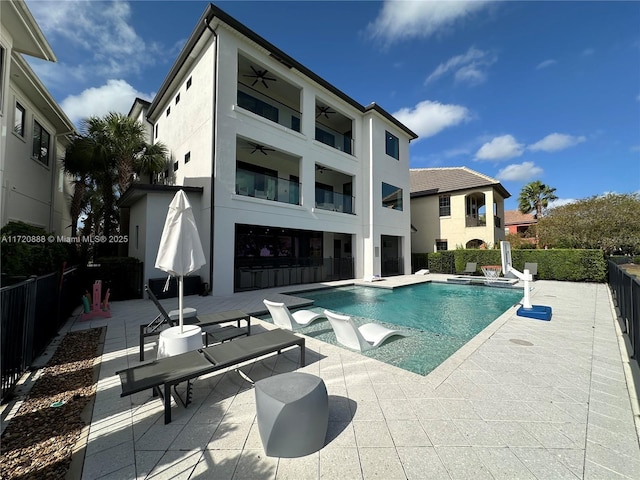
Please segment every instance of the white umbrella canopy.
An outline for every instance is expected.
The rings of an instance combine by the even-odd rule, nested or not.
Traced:
[[[191,206],[186,195],[183,190],[178,190],[169,206],[168,212],[160,241],[155,267],[168,273],[178,278],[179,318],[180,331],[183,332],[183,277],[203,266],[206,262],[198,231]]]

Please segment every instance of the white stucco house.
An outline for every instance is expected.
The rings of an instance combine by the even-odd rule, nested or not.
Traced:
[[[75,132],[75,127],[59,106],[28,64],[23,55],[55,62],[56,57],[35,20],[23,1],[3,0],[0,4],[0,120],[1,124],[0,149],[0,227],[11,221],[21,221],[61,235],[69,235],[71,222],[68,203],[73,190],[68,177],[64,174],[60,160],[71,135]]]
[[[505,239],[504,220],[504,200],[511,196],[498,180],[466,167],[447,167],[445,168],[426,168],[410,169],[411,181],[411,222],[415,229],[412,240],[412,253],[424,253],[461,248],[493,248]]]
[[[411,233],[409,205],[409,142],[418,136],[375,103],[363,106],[215,6],[209,4],[151,103],[137,100],[129,114],[147,123],[152,142],[163,142],[171,151],[171,166],[157,181],[165,185],[135,184],[122,198],[119,206],[129,210],[129,255],[145,261],[145,281],[165,274],[152,268],[168,204],[178,186],[191,187],[187,194],[193,206],[208,264],[197,272],[215,294],[332,279],[401,274],[410,271]]]

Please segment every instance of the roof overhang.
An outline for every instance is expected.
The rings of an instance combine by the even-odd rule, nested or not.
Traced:
[[[24,1],[4,0],[0,2],[0,17],[2,20],[2,27],[7,30],[13,39],[12,50],[27,55],[49,61],[56,62],[57,58],[32,14],[27,7]]]
[[[11,60],[11,70],[10,74],[11,82],[24,93],[35,106],[40,114],[50,122],[55,129],[57,135],[65,135],[75,134],[76,130],[74,125],[54,99],[50,93],[42,83],[21,54],[13,52]]]
[[[179,186],[173,185],[145,184],[132,184],[120,198],[117,203],[118,208],[129,208],[139,201],[142,198],[151,193],[158,194],[175,195],[179,190],[183,190],[186,193],[202,194],[204,189],[200,187]]]

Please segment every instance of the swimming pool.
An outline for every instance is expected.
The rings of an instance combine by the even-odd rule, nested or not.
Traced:
[[[357,324],[374,321],[408,332],[408,337],[393,337],[378,348],[362,353],[368,356],[425,376],[512,306],[522,300],[522,289],[499,288],[433,283],[424,283],[393,289],[351,286],[301,292],[294,295],[314,300],[314,306],[306,308],[320,312],[325,309],[351,315]],[[304,328],[300,333],[335,344],[335,336],[328,322],[321,321]]]

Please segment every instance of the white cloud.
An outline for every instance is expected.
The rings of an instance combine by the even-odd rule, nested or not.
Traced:
[[[502,169],[497,173],[496,178],[502,181],[520,181],[524,182],[540,176],[543,172],[543,169],[537,166],[532,162],[527,161],[520,164],[511,164]]]
[[[548,59],[540,63],[536,66],[537,71],[538,70],[550,67],[558,63],[557,62],[557,61],[553,59]]]
[[[127,114],[131,108],[136,97],[151,101],[154,94],[148,94],[140,92],[123,80],[109,80],[105,85],[96,88],[94,87],[86,89],[78,95],[69,96],[61,102],[61,106],[69,118],[78,126],[80,121],[91,116],[102,116],[110,112],[117,112]]]
[[[522,155],[524,150],[524,145],[517,142],[512,135],[505,135],[496,137],[489,142],[482,145],[480,149],[476,153],[475,158],[478,160],[492,160],[497,161],[517,157]]]
[[[486,69],[497,61],[497,57],[494,53],[480,50],[472,46],[465,54],[452,57],[447,61],[439,65],[426,79],[425,85],[449,73],[453,72],[454,78],[456,82],[462,82],[472,84],[478,84],[484,82],[487,76]]]
[[[138,74],[143,67],[155,64],[164,52],[159,44],[146,41],[138,35],[131,23],[132,12],[129,2],[118,0],[108,2],[70,1],[56,1],[54,9],[51,2],[29,1],[28,6],[47,37],[63,39],[66,43],[65,48],[58,47],[57,52],[58,57],[65,57],[60,66],[72,69],[74,63],[83,64],[86,68],[84,74],[109,78],[118,78],[130,73]]]
[[[469,121],[471,117],[469,110],[464,106],[449,104],[444,104],[427,100],[419,103],[414,108],[403,108],[392,115],[412,130],[422,138],[434,136],[441,131],[446,128],[457,125],[465,121]]]
[[[539,141],[527,147],[529,150],[551,152],[565,149],[586,141],[586,136],[573,136],[565,134],[553,133],[548,135]]]
[[[489,2],[485,0],[459,1],[408,1],[386,0],[377,18],[366,27],[371,38],[378,38],[389,44],[396,41],[416,37],[429,37],[453,26],[485,7]]]
[[[547,209],[555,208],[558,207],[569,204],[574,203],[578,200],[570,198],[564,199],[559,198],[559,199],[553,201],[549,201]]]

